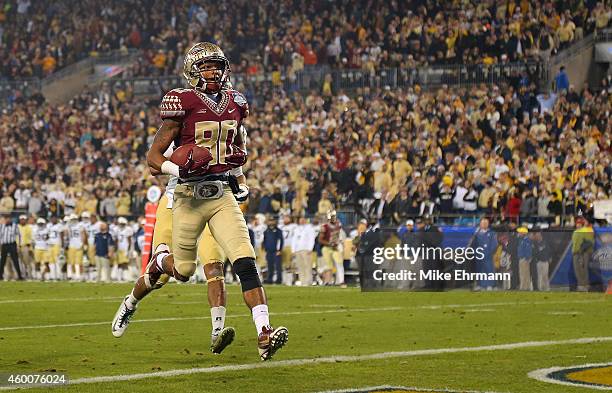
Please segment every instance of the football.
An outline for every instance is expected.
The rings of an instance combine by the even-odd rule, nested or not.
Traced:
[[[187,144],[181,146],[174,150],[170,158],[171,161],[179,166],[179,167],[184,168],[190,156],[191,156],[194,162],[192,168],[206,167],[211,160],[212,160],[212,156],[207,148],[201,147],[195,144]]]

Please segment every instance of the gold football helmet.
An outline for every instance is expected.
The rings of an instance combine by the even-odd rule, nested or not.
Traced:
[[[215,44],[207,42],[203,42],[194,44],[187,52],[184,61],[184,69],[183,74],[190,86],[208,92],[217,92],[224,88],[229,82],[229,76],[231,72],[230,65],[228,60],[219,46]],[[208,61],[214,61],[222,64],[221,73],[216,75],[213,79],[204,79],[203,72],[200,67],[203,63]]]

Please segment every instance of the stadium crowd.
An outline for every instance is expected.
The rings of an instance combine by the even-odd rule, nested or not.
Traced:
[[[363,89],[350,96],[341,91],[335,93],[325,80],[320,92],[287,95],[279,90],[267,91],[263,106],[254,108],[247,122],[249,137],[249,160],[246,171],[251,187],[250,201],[244,207],[247,214],[323,215],[331,208],[355,211],[358,217],[369,218],[373,216],[386,225],[399,224],[408,218],[429,214],[450,221],[452,216],[486,214],[497,220],[542,220],[571,225],[574,215],[591,216],[594,200],[610,198],[610,87],[595,92],[586,87],[579,91],[572,86],[555,93],[537,94],[535,85],[521,78],[512,85],[476,87],[470,89],[423,91],[418,86],[402,91]],[[130,90],[112,90],[107,86],[83,93],[66,105],[50,106],[39,95],[20,102],[13,111],[0,114],[0,137],[6,142],[0,150],[0,211],[25,213],[38,217],[63,216],[85,212],[103,217],[142,216],[148,186],[161,181],[149,176],[143,157],[158,125],[158,100],[145,101],[135,97]]]
[[[243,0],[201,3],[183,0],[167,1],[155,0],[61,1],[6,0],[0,11],[0,67],[2,78],[44,77],[79,59],[112,50],[134,48],[144,49],[144,58],[128,72],[130,76],[173,75],[182,65],[182,55],[191,41],[212,41],[222,45],[234,66],[234,72],[253,74],[264,72],[296,72],[311,66],[326,66],[352,68],[410,67],[427,64],[488,64],[530,60],[546,60],[550,55],[592,32],[609,26],[612,13],[608,2],[588,1],[565,2],[524,0],[499,2],[494,0],[461,2],[411,0],[407,2],[370,0],[327,2],[313,0],[298,2],[288,0],[253,3]]]

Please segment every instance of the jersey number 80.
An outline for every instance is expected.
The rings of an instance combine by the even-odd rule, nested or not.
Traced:
[[[195,125],[195,143],[199,146],[208,148],[212,156],[212,159],[209,165],[226,164],[225,159],[227,152],[227,142],[232,143],[237,130],[238,122],[235,120],[225,120],[221,121],[207,121],[197,122]]]

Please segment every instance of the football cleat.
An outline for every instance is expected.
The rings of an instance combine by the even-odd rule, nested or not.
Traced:
[[[125,332],[132,317],[136,310],[135,306],[132,310],[128,307],[126,302],[129,296],[126,296],[122,302],[112,322],[112,333],[114,337],[118,338],[122,336]]]
[[[235,337],[235,329],[232,327],[226,327],[217,335],[211,337],[211,344],[210,348],[212,353],[219,354],[228,346],[232,343]]]
[[[275,353],[286,344],[288,337],[288,329],[282,326],[275,329],[269,326],[265,326],[259,335],[258,340],[258,348],[261,360],[263,361],[270,360]]]

